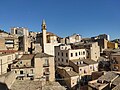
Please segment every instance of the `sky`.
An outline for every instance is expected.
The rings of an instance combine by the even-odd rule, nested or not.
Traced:
[[[41,24],[43,19],[45,19],[47,26],[47,31],[52,32],[56,34],[61,37],[65,37],[74,34],[74,33],[79,34],[83,37],[90,37],[95,36],[101,34],[105,34],[103,33],[110,35],[110,37],[111,39],[120,38],[120,0],[0,0],[0,29],[2,29],[8,32],[10,32],[10,28],[13,27],[25,27],[29,28],[29,31],[40,32],[41,32]]]

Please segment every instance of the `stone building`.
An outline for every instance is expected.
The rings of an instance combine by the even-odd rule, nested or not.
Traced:
[[[86,56],[86,58],[91,59],[97,61],[99,59],[100,55],[100,47],[98,46],[98,42],[90,42],[86,43],[78,43],[72,46],[78,49],[86,49],[87,58]]]
[[[0,34],[1,34],[0,37],[1,41],[0,42],[0,50],[18,50],[19,46],[19,41],[17,36],[15,35],[13,35],[3,32],[1,33]]]
[[[0,37],[0,50],[7,50],[5,43],[5,39],[2,37]]]
[[[33,71],[34,73],[34,55],[30,54],[24,54],[22,57],[17,60],[11,65],[11,69],[14,70],[17,75],[17,78],[21,79],[28,78],[33,79],[34,75]]]
[[[32,79],[38,79],[46,81],[54,81],[55,79],[55,72],[54,61],[54,57],[51,55],[50,55],[43,53],[37,53],[36,55],[32,54],[25,54],[14,63],[11,65],[11,69],[14,70],[17,75],[17,78],[22,79],[29,79],[27,78]]]
[[[11,34],[18,36],[19,42],[19,50],[23,50],[26,54],[28,52],[28,48],[31,48],[31,38],[29,37],[29,33],[28,28],[22,27],[15,27],[11,28]]]
[[[29,36],[28,28],[22,27],[14,27],[12,28],[11,29],[11,34],[17,35],[20,36],[26,35],[24,36]]]
[[[76,72],[75,73],[71,67],[62,67],[58,66],[57,69],[57,73],[62,77],[66,84],[69,88],[71,90],[76,90],[77,88],[77,87],[79,80],[79,76]]]
[[[10,69],[12,63],[17,59],[15,58],[17,58],[21,57],[22,53],[14,50],[4,50],[0,51],[1,52],[0,57],[0,75],[8,72],[11,71],[11,67]]]
[[[90,38],[95,40],[99,39],[105,39],[109,41],[110,40],[110,36],[106,34],[100,34],[100,35],[93,37]]]
[[[51,55],[50,55],[43,53],[38,53],[40,54],[36,54],[35,59],[34,66],[34,70],[35,78],[42,79],[48,81],[55,81],[55,70],[54,61],[54,57]]]
[[[118,43],[108,41],[107,44],[107,48],[110,49],[118,49]]]
[[[67,44],[79,42],[81,41],[81,35],[77,34],[73,34],[73,35],[63,38],[60,39],[61,43],[63,44]]]
[[[89,75],[93,74],[91,73],[94,72],[98,71],[98,62],[94,61],[95,60],[85,59],[81,59],[83,60],[78,59],[76,60],[71,60],[70,59],[69,64],[74,70],[76,72],[81,76]]]
[[[55,49],[55,59],[56,65],[69,65],[69,60],[80,59],[86,59],[86,50],[84,49],[76,49],[71,47],[71,45],[58,45],[60,46],[56,46]]]

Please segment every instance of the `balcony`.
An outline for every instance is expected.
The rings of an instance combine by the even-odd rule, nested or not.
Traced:
[[[28,74],[28,77],[30,77],[34,76],[33,72],[32,74]]]
[[[25,74],[18,74],[17,77],[25,77]]]
[[[50,75],[50,72],[45,72],[42,74],[46,75]]]

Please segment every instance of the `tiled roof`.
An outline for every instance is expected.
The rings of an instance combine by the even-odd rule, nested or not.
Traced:
[[[79,62],[83,61],[83,63],[88,65],[93,64],[99,63],[91,59],[83,59],[79,60],[81,59],[77,59],[75,60],[71,60],[71,62],[76,63],[74,62]]]
[[[78,74],[76,72],[72,71],[67,71],[67,73],[70,77],[74,76],[78,76]]]
[[[83,61],[83,62],[89,65],[92,64],[94,64],[99,63],[91,59],[86,59],[84,60]]]
[[[46,35],[50,36],[54,36],[59,37],[57,35],[51,32],[46,32]],[[38,35],[42,36],[42,32]]]
[[[120,83],[120,75],[119,77],[115,79],[112,83],[112,84],[117,85]]]
[[[47,32],[46,34],[52,36],[57,36],[58,38],[58,36],[51,32]]]
[[[104,76],[103,74],[102,76],[97,79],[103,81],[111,82],[111,80],[113,80],[117,75],[117,74],[111,71],[107,72]]]
[[[34,56],[34,54],[25,54],[19,59],[21,60],[25,60],[32,59]]]
[[[45,53],[37,53],[35,56],[35,58],[39,58],[46,57],[54,57],[51,55],[49,55]]]

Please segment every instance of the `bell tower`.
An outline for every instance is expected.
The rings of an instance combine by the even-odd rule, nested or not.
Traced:
[[[45,52],[45,45],[47,40],[46,37],[46,33],[47,27],[46,29],[46,24],[45,20],[42,20],[42,25],[41,26],[42,30],[41,28],[42,32],[42,51]]]

